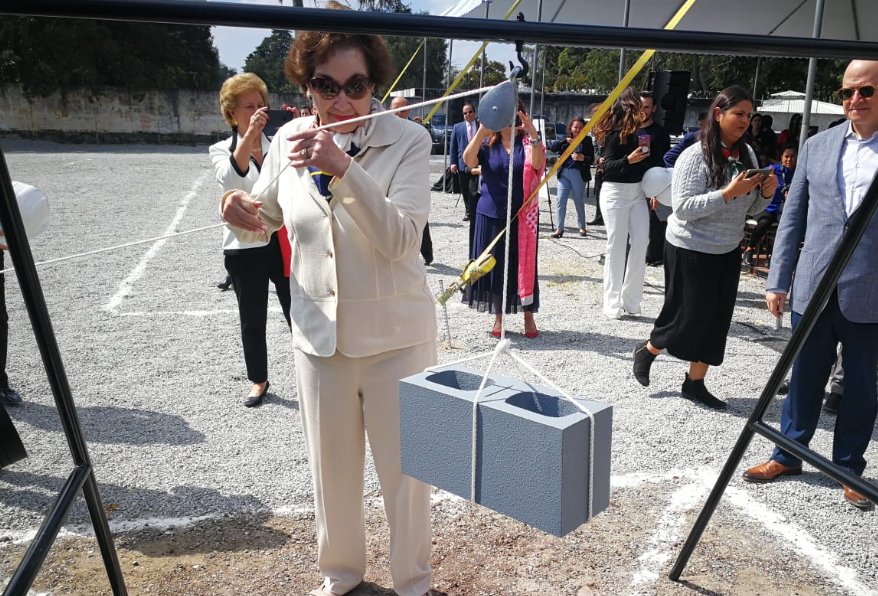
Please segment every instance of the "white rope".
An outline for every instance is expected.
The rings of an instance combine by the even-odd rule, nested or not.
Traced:
[[[522,365],[536,377],[547,384],[586,415],[590,422],[589,434],[590,438],[588,476],[588,518],[593,517],[594,488],[595,422],[594,415],[586,406],[575,399],[521,358],[511,348],[511,343],[506,337],[506,306],[509,289],[509,278],[510,272],[509,259],[511,239],[511,232],[504,239],[504,277],[500,308],[501,328],[501,337],[493,351],[475,355],[444,364],[442,368],[491,356],[490,360],[482,378],[477,392],[473,399],[471,433],[472,431],[471,468],[471,501],[476,502],[478,441],[478,405],[498,355],[504,353],[511,357],[514,363]],[[510,151],[508,153],[508,169],[507,216],[506,229],[511,230],[513,188],[514,180],[515,131],[514,124],[510,127],[512,131]],[[437,370],[439,366],[426,368],[426,370]],[[513,100],[517,106],[517,93]]]
[[[189,230],[142,240],[127,243],[111,247],[103,248],[48,260],[35,263],[35,266],[39,266],[56,263],[78,258],[125,248],[142,244],[150,243],[165,239],[172,238],[225,226],[225,222]],[[0,271],[0,274],[5,274],[9,272],[13,272],[15,268],[8,268]]]
[[[152,238],[66,256],[35,263],[35,266],[41,266],[112,251],[143,244],[225,226],[225,222],[190,230]],[[373,113],[345,121],[345,125],[365,121],[375,118],[417,108],[486,92],[494,88],[494,86],[487,86],[475,90],[471,90],[398,108]],[[290,160],[266,186],[263,192],[273,185],[292,163]],[[330,129],[338,123],[331,123],[317,127],[312,130],[319,131]],[[0,269],[0,275],[13,272],[14,268]],[[262,193],[253,198],[257,200]]]

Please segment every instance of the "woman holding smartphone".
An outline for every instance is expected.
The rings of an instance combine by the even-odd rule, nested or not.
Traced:
[[[600,166],[603,172],[600,205],[607,232],[607,241],[605,258],[603,312],[608,318],[619,319],[625,314],[639,315],[641,311],[646,255],[649,237],[649,215],[646,199],[641,188],[641,182],[645,169],[644,161],[650,155],[648,141],[638,140],[637,132],[642,116],[642,104],[638,93],[628,87],[619,97],[597,125],[594,133],[603,148]],[[626,260],[630,236],[630,252]]]
[[[747,172],[757,166],[756,154],[743,138],[749,126],[753,103],[748,93],[740,87],[725,88],[714,101],[700,133],[700,142],[683,151],[675,166],[672,187],[673,212],[668,221],[665,252],[665,303],[648,340],[640,343],[634,349],[633,370],[636,381],[648,387],[651,364],[662,350],[690,364],[682,386],[682,396],[714,409],[725,409],[726,403],[710,393],[704,383],[708,368],[722,363],[740,276],[741,244],[746,218],[764,210],[773,198],[778,182],[773,170]]]

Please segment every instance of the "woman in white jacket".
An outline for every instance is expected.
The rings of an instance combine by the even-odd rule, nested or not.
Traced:
[[[325,582],[312,595],[346,594],[363,580],[366,564],[363,494],[366,426],[390,528],[390,562],[395,592],[401,596],[422,596],[428,592],[431,579],[429,560],[431,544],[429,486],[400,473],[399,380],[436,363],[436,329],[434,305],[418,250],[430,207],[429,179],[430,136],[421,125],[391,116],[349,124],[345,121],[384,109],[372,93],[391,79],[391,62],[384,40],[375,36],[299,31],[285,65],[286,75],[311,97],[318,124],[333,124],[331,131],[314,131],[314,120],[300,117],[279,130],[264,163],[262,176],[250,194],[239,192],[227,193],[222,202],[223,216],[241,240],[263,239],[286,223],[292,246],[292,316],[296,376],[301,414],[314,484],[319,568]]]
[[[275,285],[276,293],[288,325],[290,325],[290,290],[283,262],[279,237],[276,232],[265,239],[238,240],[230,231],[226,230],[223,244],[225,263],[238,302],[241,332],[247,374],[252,386],[244,405],[251,408],[260,405],[269,388],[267,361],[266,329],[268,305],[269,280]],[[269,147],[269,141],[263,132],[267,119],[267,87],[261,79],[251,72],[233,76],[224,82],[220,94],[220,103],[224,119],[232,128],[231,137],[210,147],[210,157],[215,170],[217,180],[224,192],[233,189],[251,190],[259,176],[263,163],[263,156]]]

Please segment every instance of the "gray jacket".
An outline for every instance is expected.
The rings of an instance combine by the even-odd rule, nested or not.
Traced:
[[[847,230],[849,220],[837,179],[838,164],[848,126],[841,125],[823,132],[807,140],[798,160],[797,170],[791,185],[776,235],[767,287],[769,291],[788,294],[795,269],[795,282],[793,286],[792,306],[797,313],[803,313]],[[840,309],[845,318],[856,323],[878,323],[878,268],[872,264],[878,251],[878,218],[873,218],[838,283],[838,294]],[[796,254],[804,236],[804,244],[796,264]]]

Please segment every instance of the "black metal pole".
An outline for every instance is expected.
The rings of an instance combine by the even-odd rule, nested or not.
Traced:
[[[62,425],[75,466],[91,470],[91,463],[58,344],[53,329],[44,296],[19,210],[2,146],[0,146],[0,221],[19,282],[20,287]],[[92,490],[85,490],[85,496],[93,521],[96,515],[104,520],[95,527],[108,573],[114,586],[120,586],[120,590],[113,589],[116,596],[124,596],[126,592],[112,539],[109,535],[105,513],[96,487]],[[107,528],[107,532],[101,532],[99,525]]]
[[[756,430],[760,430],[761,421],[782,382],[812,330],[836,287],[841,275],[878,208],[878,175],[876,175],[861,205],[850,219],[844,236],[813,296],[772,373],[756,405],[719,476],[669,575],[672,580],[678,580],[701,537],[742,458]],[[871,499],[875,495],[874,490],[858,484]],[[812,464],[814,459],[809,452],[801,455],[810,455],[804,460]],[[833,474],[835,478],[851,479],[841,474]],[[822,468],[828,467],[825,463]]]
[[[661,51],[683,51],[693,53],[728,54],[731,47],[739,55],[809,58],[813,56],[837,59],[878,59],[878,43],[857,41],[752,35],[713,32],[576,25],[553,23],[519,23],[511,21],[399,14],[346,11],[220,2],[183,2],[175,0],[4,0],[0,6],[0,14],[115,20],[293,30],[320,30],[347,33],[430,37],[511,43],[520,39],[523,43],[599,48],[655,49]]]

